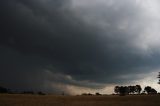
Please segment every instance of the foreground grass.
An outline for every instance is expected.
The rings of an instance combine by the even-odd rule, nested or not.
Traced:
[[[43,96],[39,95],[18,95],[0,94],[0,106],[160,106],[160,97],[159,95],[133,96],[126,96],[122,97],[118,96],[59,96],[47,95]]]

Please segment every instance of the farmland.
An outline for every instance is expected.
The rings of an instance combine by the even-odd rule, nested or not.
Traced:
[[[0,106],[160,106],[160,95],[141,95],[123,96],[85,96],[64,96],[46,95],[30,95],[12,94],[0,94]]]

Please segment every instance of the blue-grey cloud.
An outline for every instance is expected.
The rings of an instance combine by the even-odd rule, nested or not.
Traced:
[[[92,88],[105,86],[105,84],[124,83],[134,80],[134,77],[125,79],[119,76],[131,74],[136,74],[150,72],[151,70],[159,68],[159,51],[158,47],[159,41],[158,33],[159,23],[159,16],[156,12],[158,8],[158,1],[153,2],[149,0],[147,3],[142,0],[133,1],[131,0],[122,0],[118,1],[114,0],[93,0],[93,2],[86,0],[78,1],[80,0],[28,0],[1,0],[0,5],[1,14],[0,21],[1,25],[0,32],[0,73],[1,71],[0,80],[2,85],[16,89],[29,89],[51,91],[56,91],[59,89],[52,89],[52,84],[60,83],[66,85],[72,85]],[[154,8],[148,10],[148,6]]]

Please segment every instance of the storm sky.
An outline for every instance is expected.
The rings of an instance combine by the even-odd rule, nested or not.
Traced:
[[[1,0],[0,3],[0,71],[0,85],[13,89],[22,90],[29,90],[51,92],[56,93],[65,92],[71,94],[98,90],[100,92],[106,93],[109,89],[115,85],[134,84],[140,84],[144,86],[144,84],[152,85],[158,88],[156,76],[160,68],[160,13],[160,0]]]

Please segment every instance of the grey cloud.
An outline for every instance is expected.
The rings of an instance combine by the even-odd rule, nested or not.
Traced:
[[[1,0],[0,5],[1,13],[2,17],[0,19],[1,24],[0,35],[0,57],[2,58],[0,61],[1,74],[0,79],[1,83],[9,87],[25,89],[26,88],[55,91],[58,89],[53,90],[51,85],[57,83],[61,84],[90,87],[93,88],[102,87],[106,84],[117,83],[124,83],[127,81],[119,77],[119,76],[123,75],[148,72],[153,69],[159,68],[158,64],[160,60],[158,52],[152,51],[152,53],[144,51],[139,47],[141,43],[137,44],[137,40],[146,27],[148,19],[145,14],[143,14],[144,11],[141,5],[131,0],[122,0],[120,1],[110,0],[110,4],[105,1],[105,2],[94,0],[92,5],[88,4],[89,0],[86,1],[71,0],[68,1],[64,0],[11,0]],[[45,70],[49,70],[50,74],[47,74]],[[133,78],[126,79],[130,82]],[[73,4],[73,1],[76,1],[77,4]]]

